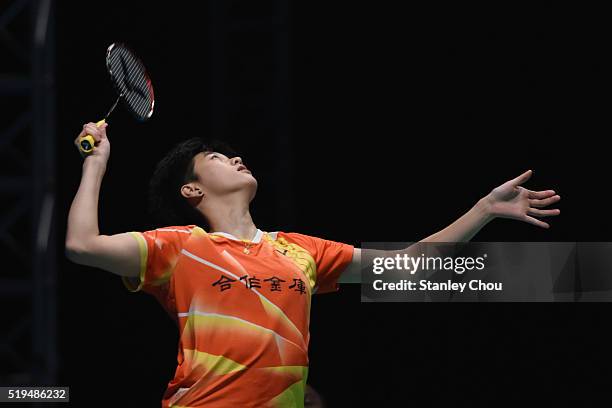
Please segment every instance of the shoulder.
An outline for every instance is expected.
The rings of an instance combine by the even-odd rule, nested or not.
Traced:
[[[171,226],[164,226],[160,227],[144,232],[145,235],[153,235],[161,237],[176,237],[179,239],[184,239],[190,236],[195,235],[208,235],[206,231],[202,228],[196,225],[175,225]]]
[[[310,237],[306,235],[294,232],[275,231],[273,232],[264,232],[265,236],[272,240],[277,241],[287,240],[291,241],[296,240],[302,240],[310,238],[314,238],[315,237]]]
[[[266,235],[268,239],[278,245],[289,245],[293,244],[308,250],[312,252],[321,240],[320,238],[315,237],[300,233],[294,232],[277,231],[273,232],[267,232]]]
[[[167,226],[156,228],[155,231],[162,232],[170,232],[179,233],[190,234],[197,229],[199,229],[205,232],[204,230],[196,225],[185,225],[183,226]]]
[[[174,243],[182,245],[194,235],[207,235],[205,231],[196,225],[174,225],[170,226],[164,226],[142,232],[134,233],[137,239],[141,237],[151,246],[153,245],[160,247],[166,243]]]

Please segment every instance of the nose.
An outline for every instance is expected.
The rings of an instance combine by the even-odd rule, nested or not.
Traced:
[[[232,159],[232,165],[241,164],[242,164],[242,159],[239,157],[235,157],[233,158]]]

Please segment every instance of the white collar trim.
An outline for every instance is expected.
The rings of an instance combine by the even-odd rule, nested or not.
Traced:
[[[209,234],[223,236],[230,239],[238,241],[243,241],[231,234],[224,232],[213,232]],[[250,242],[254,243],[258,243],[260,242],[264,232],[259,229],[258,228],[254,237]]]

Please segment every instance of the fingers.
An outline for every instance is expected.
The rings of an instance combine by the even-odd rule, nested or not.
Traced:
[[[85,128],[86,134],[91,135],[94,139],[97,144],[101,139],[101,135],[97,128],[88,124]]]
[[[531,199],[530,198],[529,203],[531,207],[541,208],[546,207],[556,202],[560,201],[561,197],[558,195],[553,195],[553,196],[543,199]]]
[[[541,210],[536,208],[529,208],[524,218],[524,221],[531,224],[539,227],[548,229],[551,226],[547,223],[542,221],[533,217],[545,217],[556,216],[560,214],[560,210],[558,209]]]
[[[553,190],[549,190],[539,191],[526,190],[528,191],[528,197],[531,199],[543,199],[547,198],[556,194],[557,193]]]
[[[541,210],[533,208],[528,209],[528,214],[533,216],[542,217],[556,216],[560,214],[560,210],[558,209]]]
[[[100,142],[100,140],[106,138],[106,128],[109,124],[105,123],[98,127],[94,122],[90,122],[85,124],[84,123],[82,130],[75,140],[74,143],[78,145],[79,140],[87,135],[91,135],[96,143]]]
[[[106,138],[106,129],[107,125],[106,123],[101,125],[100,127],[96,126],[96,124],[92,123],[87,123],[89,124],[84,125],[85,129],[89,135],[93,136],[96,142],[98,142],[102,139]]]
[[[539,227],[548,229],[550,227],[547,223],[534,218],[528,215],[526,215],[524,219],[524,221],[531,224]]]
[[[512,180],[512,184],[515,186],[518,186],[526,182],[532,176],[533,172],[532,170],[528,170],[516,178]]]

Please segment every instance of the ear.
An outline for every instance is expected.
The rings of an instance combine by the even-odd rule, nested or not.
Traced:
[[[200,186],[194,183],[190,183],[183,185],[181,188],[181,195],[186,198],[190,199],[195,198],[200,199],[205,195],[200,187]]]

